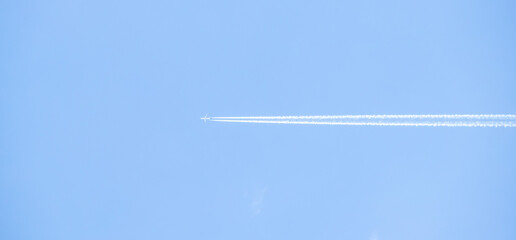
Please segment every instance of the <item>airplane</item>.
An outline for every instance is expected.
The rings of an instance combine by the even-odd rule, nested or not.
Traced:
[[[206,121],[211,119],[210,116],[209,118],[207,113],[204,118],[203,116],[201,119],[202,121],[203,119],[206,124]]]

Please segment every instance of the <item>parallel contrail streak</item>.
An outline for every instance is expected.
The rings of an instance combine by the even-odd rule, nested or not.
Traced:
[[[360,126],[412,126],[417,127],[421,126],[425,127],[516,127],[516,122],[477,122],[473,121],[459,122],[455,121],[455,122],[397,122],[338,122],[310,121],[292,121],[286,120],[282,121],[278,120],[243,120],[221,119],[213,119],[210,121],[221,122],[251,123],[258,123],[281,124],[291,124],[314,125],[337,125]]]
[[[491,119],[495,120],[516,120],[516,115],[512,114],[428,114],[424,115],[334,115],[306,116],[267,116],[245,117],[212,117],[211,119],[215,120],[230,119],[254,119],[281,120],[286,119],[290,120],[311,119],[316,119],[320,120],[327,119],[470,119],[487,120]]]

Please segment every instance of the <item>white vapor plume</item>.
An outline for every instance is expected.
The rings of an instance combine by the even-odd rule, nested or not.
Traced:
[[[251,117],[253,116],[245,117],[210,117],[214,120],[225,119],[258,119],[279,120],[286,119],[290,120],[313,119],[321,120],[326,119],[470,119],[487,120],[491,119],[496,120],[516,120],[516,114],[424,114],[420,115],[330,115],[308,116],[259,116]]]
[[[410,122],[386,122],[364,121],[357,121],[359,122],[351,121],[303,121],[281,120],[269,120],[237,119],[224,119],[212,118],[211,121],[220,122],[247,123],[258,123],[281,124],[290,124],[313,125],[336,125],[359,126],[396,126],[429,127],[516,127],[516,121],[472,121],[471,119],[464,121],[436,121],[418,122],[414,121]]]

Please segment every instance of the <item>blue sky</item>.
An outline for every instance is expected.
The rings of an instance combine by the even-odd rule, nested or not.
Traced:
[[[389,239],[513,239],[516,234],[516,148],[516,131],[510,128],[427,128],[272,125],[203,122],[198,119],[208,113],[214,116],[366,114],[516,114],[516,24],[516,2],[512,1],[94,1],[3,1],[0,5],[0,230],[1,239]]]

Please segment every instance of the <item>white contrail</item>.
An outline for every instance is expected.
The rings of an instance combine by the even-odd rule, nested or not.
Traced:
[[[230,119],[257,119],[278,120],[282,120],[286,119],[290,120],[313,119],[321,120],[326,119],[466,119],[470,120],[474,119],[483,120],[516,120],[516,114],[424,114],[422,115],[330,115],[308,116],[262,116],[234,117],[210,117],[215,120]]]
[[[463,121],[435,122],[353,122],[337,121],[333,122],[317,121],[310,121],[270,120],[244,120],[222,119],[213,119],[210,121],[221,122],[250,123],[258,123],[281,124],[291,124],[314,125],[337,125],[360,126],[408,126],[421,127],[419,126],[428,127],[516,127],[516,122],[493,122]]]

